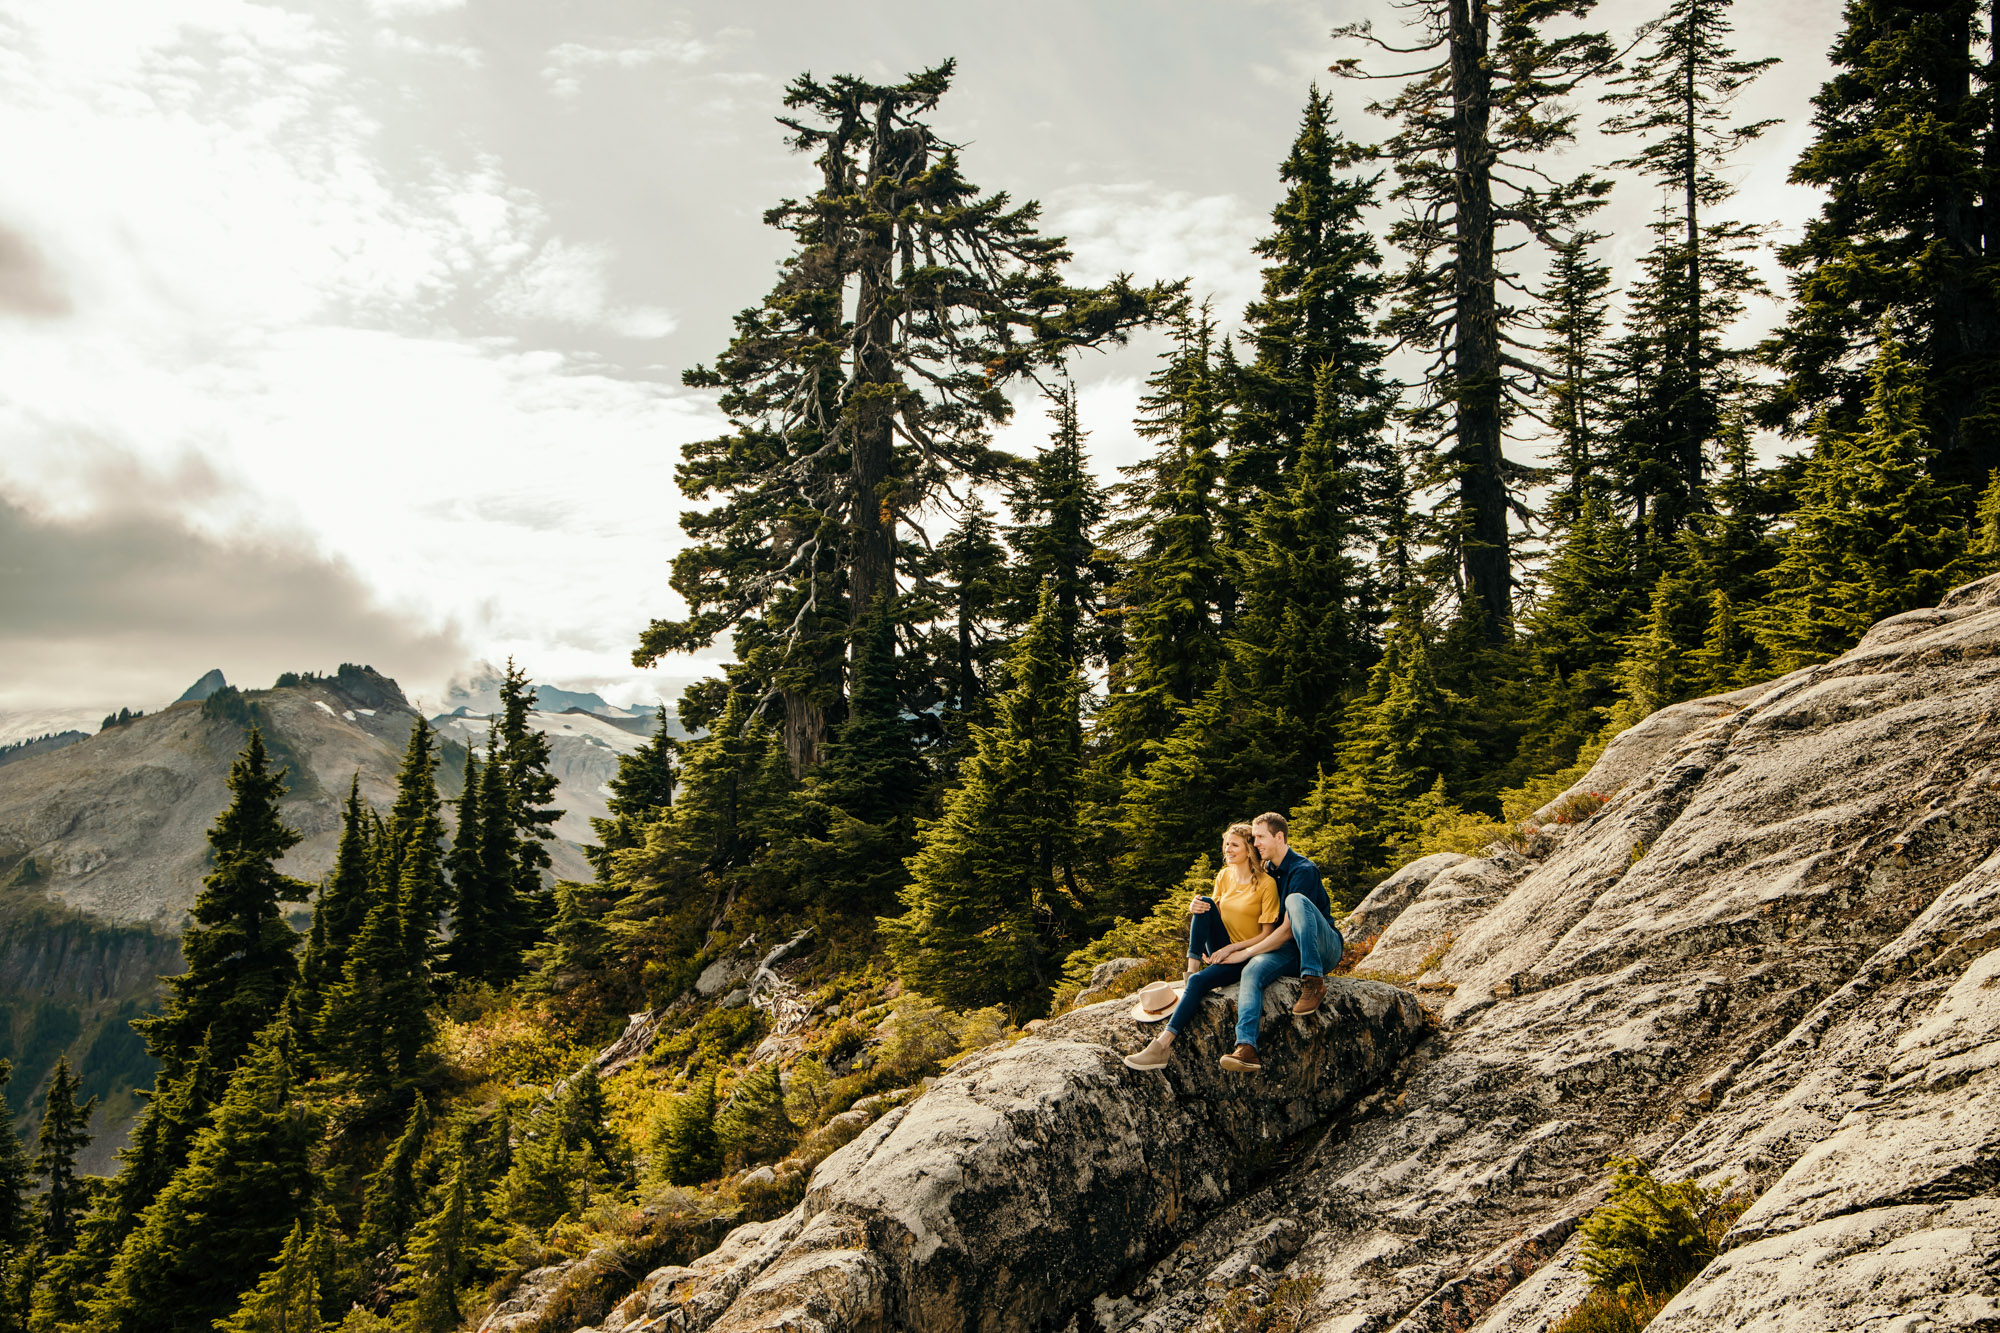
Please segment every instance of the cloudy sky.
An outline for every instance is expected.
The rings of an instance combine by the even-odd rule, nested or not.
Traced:
[[[367,660],[432,700],[468,665],[514,655],[538,678],[624,702],[674,696],[702,662],[629,667],[635,632],[653,616],[679,614],[665,565],[679,539],[672,471],[680,444],[721,428],[710,398],[681,388],[679,371],[725,345],[731,315],[767,289],[781,248],[760,212],[810,182],[771,124],[783,83],[801,70],[892,78],[952,54],[960,74],[937,119],[981,184],[1040,199],[1076,251],[1078,276],[1191,277],[1227,319],[1256,287],[1251,255],[1307,85],[1343,52],[1327,35],[1338,22],[1397,19],[1382,0],[1020,0],[1011,6],[575,0],[0,0],[0,711],[19,719],[161,705],[211,665],[250,685],[284,670]],[[1738,14],[1742,53],[1785,57],[1742,103],[1744,118],[1787,117],[1740,163],[1738,214],[1793,232],[1815,200],[1785,181],[1837,22],[1838,0],[1760,0]],[[1135,456],[1128,422],[1152,346],[1082,362],[1083,415],[1103,469]],[[1621,269],[1644,250],[1656,195],[1627,182],[1601,223]],[[1351,136],[1377,135],[1362,88],[1335,89]],[[1612,26],[1645,18],[1643,5],[1603,6]],[[1032,410],[1012,430],[1022,446],[1041,436]],[[1617,156],[1586,136],[1579,159]]]

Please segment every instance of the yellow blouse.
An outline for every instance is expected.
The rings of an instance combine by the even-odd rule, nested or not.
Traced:
[[[1278,921],[1283,916],[1275,882],[1269,875],[1259,871],[1248,885],[1239,884],[1233,869],[1226,864],[1216,877],[1212,894],[1231,942],[1239,942],[1258,935],[1262,926]]]

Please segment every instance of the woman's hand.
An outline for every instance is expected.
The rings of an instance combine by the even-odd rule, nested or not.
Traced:
[[[1200,914],[1211,910],[1211,903],[1205,896],[1197,895],[1191,899],[1189,907],[1190,914]]]

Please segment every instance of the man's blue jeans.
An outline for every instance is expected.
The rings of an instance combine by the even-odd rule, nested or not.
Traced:
[[[1339,963],[1344,953],[1344,940],[1340,933],[1314,903],[1300,894],[1292,894],[1282,904],[1300,957],[1299,974],[1305,976],[1324,976],[1326,971]]]

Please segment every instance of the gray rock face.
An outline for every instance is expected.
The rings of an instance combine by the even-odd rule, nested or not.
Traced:
[[[1408,993],[1380,984],[1336,979],[1321,1012],[1300,1020],[1288,1013],[1297,983],[1273,986],[1266,1019],[1262,1076],[1231,1075],[1215,1063],[1232,1046],[1233,1006],[1225,996],[1211,1000],[1163,1073],[1131,1072],[1119,1059],[1150,1036],[1115,1001],[1067,1014],[1021,1042],[987,1051],[960,1064],[919,1099],[888,1114],[818,1167],[802,1204],[784,1219],[739,1228],[719,1250],[691,1267],[656,1272],[621,1310],[646,1313],[622,1329],[741,1330],[785,1327],[1022,1331],[1058,1325],[1095,1292],[1170,1250],[1196,1219],[1213,1211],[1253,1179],[1260,1161],[1376,1081],[1429,1030],[1429,1020]],[[1283,1250],[1289,1234],[1277,1227],[1260,1242],[1270,1255]]]
[[[1352,943],[1372,941],[1441,874],[1472,858],[1463,853],[1441,852],[1408,863],[1377,884],[1371,891],[1340,924],[1344,936]]]
[[[1423,979],[1450,949],[1459,935],[1512,889],[1519,861],[1464,857],[1437,873],[1384,928],[1369,955],[1357,969],[1360,974],[1400,980]]]

